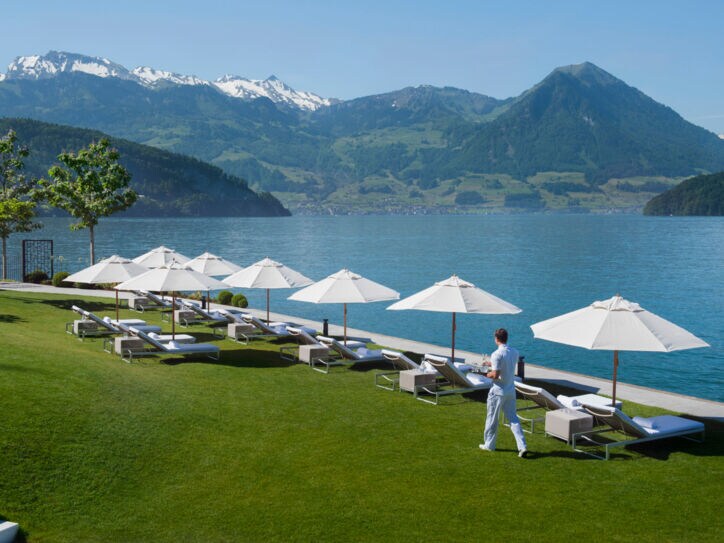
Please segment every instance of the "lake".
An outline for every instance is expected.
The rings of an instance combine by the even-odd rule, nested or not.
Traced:
[[[724,218],[669,218],[628,215],[495,215],[491,216],[336,216],[269,218],[103,219],[95,232],[98,258],[118,254],[132,258],[162,243],[192,258],[207,250],[244,266],[268,256],[318,280],[344,267],[399,291],[403,298],[454,274],[524,309],[522,314],[510,316],[462,315],[458,317],[457,348],[490,353],[495,347],[491,338],[495,327],[508,327],[511,343],[532,363],[611,379],[613,354],[534,340],[528,325],[618,294],[685,328],[711,344],[712,348],[664,354],[624,352],[620,354],[619,381],[723,401],[724,321]],[[385,311],[388,302],[349,305],[349,326],[448,346],[450,339],[450,314],[413,311]],[[88,231],[70,232],[70,219],[46,218],[44,229],[21,237],[54,239],[57,270],[76,271],[88,264]],[[342,305],[315,305],[285,300],[293,291],[272,291],[272,311],[342,324]],[[264,307],[265,291],[244,291],[253,307]],[[11,239],[10,251],[18,252],[20,235]]]

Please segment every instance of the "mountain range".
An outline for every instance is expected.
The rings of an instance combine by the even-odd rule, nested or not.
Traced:
[[[640,209],[650,198],[690,175],[724,170],[724,139],[681,118],[677,113],[591,63],[560,67],[522,95],[504,100],[450,87],[419,86],[345,101],[327,99],[289,87],[275,78],[257,81],[227,75],[212,82],[150,68],[127,69],[108,60],[53,51],[44,56],[18,57],[0,82],[0,116],[24,117],[100,130],[111,135],[200,158],[248,181],[252,187],[270,191],[295,212],[359,213],[364,212],[475,212],[491,210],[581,210]]]

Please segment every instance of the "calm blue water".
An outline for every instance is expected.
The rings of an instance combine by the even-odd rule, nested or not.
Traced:
[[[105,257],[115,253],[131,258],[163,243],[192,258],[207,250],[245,266],[268,255],[316,280],[345,267],[401,292],[402,298],[454,273],[525,310],[517,316],[459,315],[457,345],[461,349],[490,352],[494,347],[490,339],[495,328],[502,326],[511,331],[511,341],[532,363],[609,378],[612,370],[611,352],[585,350],[533,339],[528,325],[618,294],[687,329],[711,344],[712,348],[666,354],[652,353],[622,353],[619,380],[724,402],[722,363],[724,359],[724,218],[655,218],[636,216],[517,215],[513,216],[393,216],[189,219],[105,219],[96,230],[97,255]],[[448,346],[450,338],[450,314],[408,311],[385,312],[386,303],[350,305],[349,326]],[[74,272],[87,265],[88,231],[70,232],[67,219],[45,219],[46,229],[25,237],[55,239],[55,255],[64,255],[64,269]],[[305,304],[285,300],[291,291],[272,291],[272,310],[342,324],[342,306]],[[244,291],[253,306],[264,307],[264,292]]]

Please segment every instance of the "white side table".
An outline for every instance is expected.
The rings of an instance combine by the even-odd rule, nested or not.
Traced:
[[[433,385],[436,380],[436,373],[428,373],[418,370],[404,370],[399,373],[399,389],[414,393],[417,387],[422,386]]]
[[[591,430],[593,426],[593,418],[590,414],[572,409],[565,408],[547,412],[545,422],[545,434],[553,436],[564,440],[570,444],[572,434]]]
[[[312,361],[318,359],[327,359],[329,356],[329,348],[322,345],[299,345],[299,361],[311,365]]]

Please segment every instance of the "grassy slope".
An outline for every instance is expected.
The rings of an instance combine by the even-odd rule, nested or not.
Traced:
[[[485,454],[476,448],[482,433],[484,403],[451,398],[438,408],[414,401],[408,394],[383,392],[373,386],[373,372],[339,369],[326,377],[300,365],[281,363],[275,353],[278,344],[260,341],[247,348],[219,339],[224,349],[221,363],[147,359],[128,365],[101,351],[100,339],[81,342],[63,333],[63,323],[73,319],[70,297],[0,292],[0,398],[3,416],[0,438],[0,514],[20,523],[30,541],[104,541],[419,540],[424,539],[475,540],[485,532],[503,532],[507,541],[571,541],[592,536],[610,541],[657,541],[717,540],[722,529],[717,501],[722,477],[722,433],[710,432],[704,445],[677,440],[618,452],[613,462],[590,461],[570,452],[562,442],[537,434],[528,440],[534,459],[518,460],[510,431],[502,429],[498,454]],[[108,301],[81,302],[91,309],[111,313]],[[660,410],[628,404],[630,414],[653,414]],[[158,313],[146,312],[147,321],[160,322]],[[196,327],[191,332],[208,333],[208,328]]]

